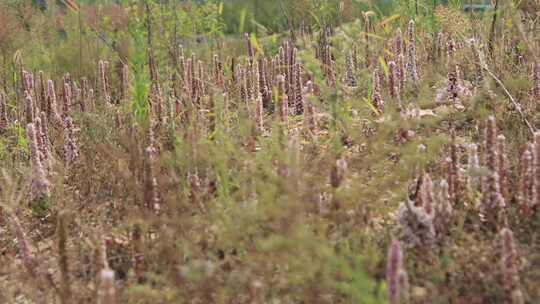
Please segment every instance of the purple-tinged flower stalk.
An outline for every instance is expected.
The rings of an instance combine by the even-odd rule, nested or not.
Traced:
[[[22,73],[23,91],[27,91],[28,92],[32,95],[34,95],[34,78],[33,74],[30,73],[24,70],[23,69]]]
[[[34,276],[37,274],[36,271],[37,264],[35,259],[31,253],[28,244],[27,238],[23,228],[19,221],[14,214],[10,219],[10,223],[13,231],[15,235],[18,251],[24,266],[30,275]]]
[[[500,233],[501,243],[501,269],[503,277],[503,283],[507,296],[508,303],[515,304],[523,304],[524,300],[523,295],[520,289],[520,280],[518,266],[519,261],[513,234],[509,228],[503,228]]]
[[[388,251],[386,273],[386,279],[388,291],[388,296],[389,304],[398,304],[408,300],[408,292],[409,286],[407,273],[403,265],[403,253],[399,241],[393,238]]]
[[[536,212],[538,207],[540,203],[540,131],[534,132],[534,140],[532,144],[533,149],[531,149],[533,157],[534,176],[533,181],[534,192],[532,201],[531,202],[531,206],[532,210],[530,211]]]
[[[30,201],[34,201],[44,199],[50,195],[50,183],[48,179],[44,168],[42,163],[40,159],[40,153],[37,138],[37,134],[35,126],[32,122],[26,125],[26,134],[30,156],[30,160],[32,169],[32,173],[30,185]]]
[[[532,94],[536,102],[540,102],[540,63],[535,62],[532,66]]]
[[[35,118],[35,123],[36,133],[38,146],[39,156],[41,162],[46,172],[51,168],[51,153],[49,147],[49,140],[47,132],[47,122],[42,119],[46,119],[46,115],[41,115]],[[41,114],[45,114],[43,111]]]
[[[493,227],[499,227],[504,225],[504,212],[506,207],[506,203],[502,194],[500,190],[500,180],[499,176],[497,172],[494,172],[485,178],[484,186],[482,188],[482,199],[480,207],[480,216],[481,220],[487,223]]]
[[[529,143],[526,148],[522,154],[521,159],[520,177],[519,182],[517,199],[521,209],[522,213],[526,216],[530,216],[531,210],[535,206],[536,193],[536,189],[535,184],[536,180],[535,171],[535,163],[536,149],[535,144]]]
[[[35,118],[36,107],[35,104],[34,99],[31,93],[27,91],[25,91],[25,110],[26,122],[27,124],[32,123],[34,122]]]
[[[501,215],[507,205],[501,192],[499,157],[499,150],[497,147],[497,130],[495,118],[492,116],[488,118],[485,134],[486,137],[484,150],[485,156],[485,165],[489,172],[488,176],[484,177],[482,183],[482,198],[480,206],[480,213],[482,220],[491,224],[492,225],[500,225],[502,220]]]

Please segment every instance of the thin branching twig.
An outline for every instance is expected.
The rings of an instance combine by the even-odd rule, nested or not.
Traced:
[[[521,106],[511,94],[506,87],[502,81],[492,72],[491,72],[487,66],[483,66],[483,69],[500,85],[504,92],[512,103],[531,132],[533,134],[534,134],[536,130],[533,125],[529,122],[524,112],[523,111]]]

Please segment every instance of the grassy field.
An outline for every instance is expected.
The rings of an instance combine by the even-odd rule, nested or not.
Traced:
[[[0,2],[0,303],[244,303],[249,304],[322,303],[536,303],[540,302],[540,116],[540,7],[536,1],[497,1],[485,12],[465,12],[459,0],[441,6],[432,1],[399,1],[377,5],[368,1],[299,0],[279,2],[281,7],[266,7],[256,16],[251,6],[270,4],[260,1],[229,2],[213,1],[4,1]]]

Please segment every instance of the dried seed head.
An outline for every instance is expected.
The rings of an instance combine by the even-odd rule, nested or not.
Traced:
[[[388,82],[389,89],[389,93],[391,97],[395,98],[396,102],[396,106],[397,110],[401,112],[403,111],[403,107],[401,97],[400,84],[400,80],[398,67],[394,61],[390,61],[388,65],[389,69]]]
[[[381,89],[379,73],[378,69],[373,70],[372,79],[372,94],[371,101],[373,106],[376,110],[378,114],[381,114],[383,109],[384,103],[384,102],[381,95]]]
[[[267,68],[267,59],[265,58],[261,58],[258,65],[259,71],[258,70],[259,76],[259,87],[262,99],[263,105],[263,106],[268,105],[271,103],[272,97],[271,90],[271,86],[270,86],[267,74],[268,73]]]
[[[429,174],[425,174],[422,180],[419,196],[421,202],[421,206],[423,207],[426,214],[431,215],[434,213],[434,200],[433,183],[431,178]]]
[[[488,169],[492,172],[496,172],[498,167],[498,159],[496,146],[497,130],[495,117],[491,116],[488,119],[486,128],[485,133],[486,138],[485,139],[485,164]]]
[[[48,80],[47,85],[47,108],[46,110],[49,117],[52,117],[54,121],[59,121],[60,117],[58,113],[56,94],[55,92],[54,83],[52,80]]]
[[[254,52],[251,41],[250,35],[247,33],[244,34],[245,37],[247,49],[248,55],[248,59],[250,66],[252,66],[254,62]]]
[[[8,109],[7,100],[6,96],[3,91],[0,90],[0,134],[4,132],[7,128],[9,123],[8,114]]]
[[[444,36],[443,32],[438,32],[437,37],[437,58],[439,58],[440,59],[442,57],[444,48]]]
[[[401,28],[398,28],[396,31],[394,41],[394,54],[395,58],[396,58],[402,54],[403,54],[403,48],[402,33]]]
[[[302,68],[301,66],[298,62],[295,66],[295,70],[294,75],[295,75],[294,88],[295,94],[294,92],[295,100],[295,114],[300,115],[304,112],[304,98],[303,94],[302,77]]]
[[[353,55],[351,51],[348,51],[345,57],[345,73],[343,79],[343,81],[347,86],[352,87],[356,87],[357,85],[357,81],[354,72],[355,69],[353,63]]]
[[[280,110],[279,112],[282,123],[287,127],[288,127],[288,121],[289,111],[288,104],[289,102],[288,97],[285,91],[285,78],[283,75],[279,75],[278,78],[278,89],[280,101]]]
[[[35,95],[34,92],[34,78],[33,74],[23,70],[22,72],[23,78],[23,85],[24,91],[26,91],[30,93],[33,97]]]
[[[419,79],[417,67],[416,48],[414,36],[414,21],[410,19],[408,29],[407,35],[408,34],[407,57],[406,72],[407,70],[407,79],[411,81],[414,87],[417,88]]]
[[[510,172],[508,160],[506,152],[505,136],[501,134],[502,135],[498,135],[496,142],[497,155],[498,159],[498,170],[500,186],[501,193],[506,202],[510,200],[509,184]]]
[[[468,160],[467,167],[468,171],[467,184],[469,190],[474,191],[478,190],[480,185],[480,180],[477,175],[479,171],[480,167],[478,152],[478,146],[475,144],[470,144],[468,150]]]
[[[454,104],[458,102],[459,96],[459,83],[457,66],[453,65],[448,67],[447,82],[447,94],[450,104]]]
[[[263,100],[262,96],[260,92],[257,93],[256,104],[256,112],[255,116],[256,120],[256,128],[259,133],[262,133],[264,130],[264,111]]]
[[[109,86],[108,82],[107,69],[108,63],[102,60],[101,59],[98,63],[99,76],[100,82],[100,92],[101,96],[106,103],[109,104],[111,103],[111,97],[109,91]]]
[[[306,85],[306,90],[308,97],[304,98],[305,105],[304,108],[305,108],[304,115],[304,125],[314,134],[317,130],[317,124],[316,117],[315,108],[309,99],[313,94],[314,93],[313,84],[311,81],[308,81]]]
[[[79,155],[78,148],[76,141],[75,132],[75,128],[73,120],[70,116],[65,116],[64,121],[64,157],[66,164],[68,168],[76,161]]]
[[[476,42],[473,38],[469,42],[471,46],[472,53],[473,53],[475,68],[475,83],[477,86],[481,84],[483,80],[483,76],[482,65],[481,55]]]
[[[67,74],[64,78],[63,85],[62,90],[63,88],[62,100],[63,98],[62,111],[62,116],[70,115],[69,114],[71,109],[71,105],[73,104],[72,98],[73,100],[73,93],[71,85],[68,79],[69,79],[69,74]]]
[[[220,60],[219,61],[219,56],[216,54],[214,54],[213,61],[213,75],[214,81],[217,85],[221,87],[224,85],[223,74],[223,66]]]
[[[397,73],[399,81],[398,80],[399,87],[399,91],[401,95],[401,97],[403,97],[405,88],[405,76],[406,72],[405,67],[405,61],[404,56],[401,54],[397,56],[396,66],[397,64]]]
[[[43,71],[39,71],[38,76],[39,74],[39,93],[37,97],[38,98],[40,111],[42,111],[46,109],[47,108],[47,104],[46,97],[47,86],[45,82],[45,79]]]
[[[153,143],[153,139],[150,139],[150,144],[145,150],[147,158],[146,157],[145,178],[145,187],[144,191],[145,199],[145,203],[148,208],[158,213],[160,209],[160,203],[158,186],[157,179],[155,174],[156,172],[157,150]],[[153,134],[153,132],[150,133]]]
[[[449,186],[446,180],[442,180],[440,183],[439,188],[437,200],[436,211],[435,226],[437,234],[441,237],[447,233],[451,224],[451,217],[453,210],[451,199],[449,192]]]
[[[121,82],[120,87],[121,91],[120,94],[120,98],[122,102],[127,102],[129,99],[130,79],[129,81],[129,66],[126,64],[121,63],[120,84]],[[83,82],[84,84],[84,80],[83,78]],[[86,96],[85,94],[82,96]]]
[[[330,178],[332,187],[337,188],[341,185],[345,178],[347,171],[348,165],[345,159],[340,159],[336,160],[336,164],[332,167]]]
[[[452,139],[450,147],[450,156],[447,160],[447,171],[446,176],[449,186],[449,193],[453,204],[457,204],[462,190],[461,183],[460,170],[459,166],[460,160],[459,150],[456,141],[455,135],[456,134],[452,133]]]

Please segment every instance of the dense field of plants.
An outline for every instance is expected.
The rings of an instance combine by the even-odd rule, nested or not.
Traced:
[[[540,162],[540,4],[536,1],[493,1],[487,10],[465,12],[461,1],[354,1],[350,0],[238,1],[162,1],[152,0],[88,1],[0,0],[0,303],[391,303],[540,303]]]

